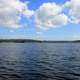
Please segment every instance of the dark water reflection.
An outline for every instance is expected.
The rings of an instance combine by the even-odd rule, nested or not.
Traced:
[[[0,43],[0,80],[80,80],[80,43]]]

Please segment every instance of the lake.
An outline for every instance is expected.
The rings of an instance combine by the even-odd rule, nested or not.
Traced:
[[[29,42],[31,43],[0,43],[0,80],[80,80],[80,43],[33,43]]]

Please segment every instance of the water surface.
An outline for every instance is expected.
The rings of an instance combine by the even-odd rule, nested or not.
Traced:
[[[0,80],[80,80],[80,43],[0,43]]]

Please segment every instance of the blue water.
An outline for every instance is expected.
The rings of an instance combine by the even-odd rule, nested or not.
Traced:
[[[80,80],[80,43],[0,43],[0,80]]]

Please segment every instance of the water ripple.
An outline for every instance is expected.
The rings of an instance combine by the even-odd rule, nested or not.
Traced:
[[[80,80],[80,43],[77,44],[73,43],[60,43],[62,44],[58,43],[21,43],[23,44],[19,43],[1,43],[0,46],[0,80]]]

